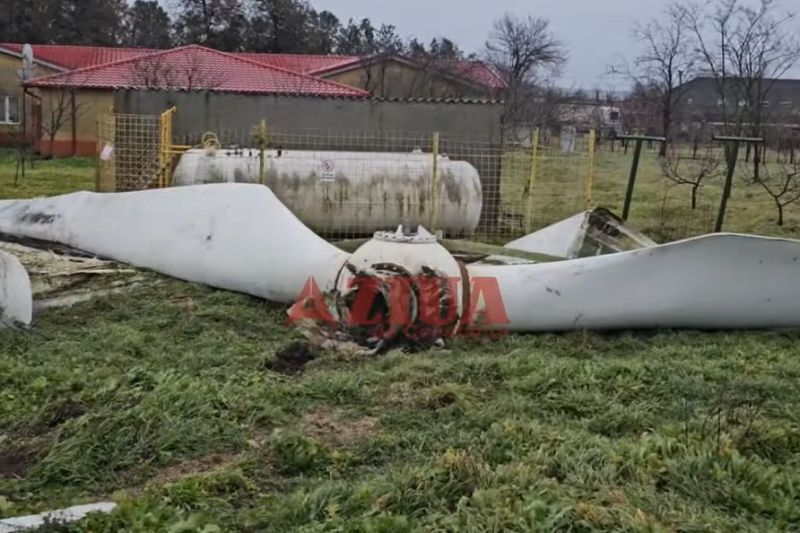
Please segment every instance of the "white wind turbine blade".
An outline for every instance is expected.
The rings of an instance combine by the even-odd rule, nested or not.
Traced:
[[[266,186],[246,184],[217,184],[110,194],[82,192],[49,198],[0,201],[0,232],[61,243],[101,256],[149,269],[181,279],[248,294],[279,302],[293,302],[309,277],[313,276],[322,290],[333,288],[335,277],[348,255],[318,236],[300,222],[275,196]]]
[[[32,318],[32,296],[30,280],[27,272],[20,262],[15,256],[4,251],[0,250],[0,327],[12,327],[20,325],[30,325]]]
[[[545,331],[586,329],[687,328],[708,329],[798,327],[800,321],[800,241],[735,234],[712,234],[672,243],[625,252],[558,262],[504,266],[475,264],[468,267],[470,277],[491,277],[497,279],[504,306],[510,322],[506,328],[513,331]]]

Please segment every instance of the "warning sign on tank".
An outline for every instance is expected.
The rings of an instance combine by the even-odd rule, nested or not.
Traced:
[[[329,182],[335,180],[335,162],[330,159],[323,159],[321,165],[321,170],[320,177],[321,181],[325,181]]]

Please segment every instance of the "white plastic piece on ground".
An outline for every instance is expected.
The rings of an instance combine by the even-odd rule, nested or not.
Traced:
[[[585,212],[573,216],[515,240],[508,243],[503,247],[528,252],[542,253],[559,257],[569,257],[574,247],[574,242],[580,231],[586,216]]]
[[[342,232],[367,234],[403,224],[407,227],[415,227],[430,221],[433,156],[429,153],[408,153],[327,151],[271,150],[265,152],[264,181],[283,203],[307,225],[318,232]],[[452,235],[469,234],[478,226],[482,207],[482,189],[479,173],[470,163],[439,156],[437,160],[437,180],[439,184],[437,216],[437,227]],[[210,155],[199,148],[183,153],[176,167],[173,178],[175,185],[190,185],[206,183],[257,183],[261,181],[259,151],[250,149],[238,150],[219,150]]]
[[[220,184],[123,193],[104,194],[84,192],[43,199],[0,201],[0,232],[61,243],[108,258],[146,268],[181,279],[248,294],[279,302],[291,302],[297,297],[309,276],[313,276],[323,291],[332,289],[338,270],[349,255],[325,241],[305,226],[265,186],[242,184]]]
[[[505,245],[506,248],[528,252],[540,253],[573,259],[579,257],[624,251],[658,244],[644,235],[626,226],[623,221],[605,209],[598,208],[580,213],[513,241]]]
[[[40,514],[9,518],[0,519],[0,533],[12,533],[31,529],[40,528],[49,523],[54,524],[75,522],[81,520],[89,514],[94,512],[109,513],[116,507],[116,503],[110,502],[101,502],[92,504],[80,505],[62,509],[49,511]]]
[[[18,325],[30,325],[32,318],[32,293],[30,281],[27,271],[14,255],[0,250],[0,328]]]
[[[733,234],[713,234],[667,244],[625,252],[558,262],[513,266],[469,265],[469,276],[487,276],[497,278],[504,306],[511,323],[506,328],[513,331],[550,331],[580,329],[677,328],[714,329],[800,327],[800,241]]]

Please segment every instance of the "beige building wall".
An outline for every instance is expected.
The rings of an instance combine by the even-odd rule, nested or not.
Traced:
[[[110,111],[113,106],[114,96],[112,91],[78,89],[73,92],[68,89],[40,89],[38,92],[41,99],[41,131],[37,143],[40,153],[60,157],[74,155],[93,155],[97,153],[97,141],[98,121],[101,115]],[[56,125],[55,135],[51,142],[50,131]],[[59,121],[59,109],[62,113]]]
[[[0,100],[0,143],[11,143],[18,139],[21,133],[23,110],[23,90],[21,86],[20,74],[22,67],[22,62],[21,58],[8,54],[0,53]],[[15,107],[16,123],[5,123],[5,100],[6,96],[14,98],[8,104]],[[60,72],[55,69],[36,64],[33,70],[33,77],[39,77]],[[30,115],[30,101],[28,112]]]
[[[329,80],[366,90],[375,96],[389,98],[435,98],[454,97],[477,98],[486,97],[486,92],[470,85],[448,77],[432,70],[414,66],[392,59],[388,59],[378,62],[360,65],[350,70],[329,75],[324,77]]]

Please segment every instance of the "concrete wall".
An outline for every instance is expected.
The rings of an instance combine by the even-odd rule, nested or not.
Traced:
[[[156,115],[174,105],[177,109],[174,124],[174,137],[190,136],[190,144],[196,144],[203,132],[233,130],[242,133],[240,142],[246,146],[253,146],[250,133],[259,120],[266,119],[271,132],[301,132],[314,129],[332,132],[312,140],[304,135],[273,135],[273,145],[288,149],[318,149],[376,151],[409,151],[421,146],[430,149],[431,132],[439,132],[442,136],[441,151],[453,158],[469,161],[478,169],[483,187],[484,199],[480,226],[485,227],[496,224],[499,213],[499,183],[501,172],[501,116],[503,108],[502,104],[477,104],[434,102],[395,102],[389,101],[248,95],[202,92],[134,91],[116,91],[114,100],[116,112]],[[414,132],[399,137],[395,132]]]
[[[115,93],[114,104],[118,113],[159,114],[173,105],[178,106],[173,129],[176,135],[195,134],[210,130],[232,129],[247,132],[263,118],[272,130],[292,131],[318,129],[337,131],[373,131],[440,132],[447,134],[483,139],[495,139],[501,137],[500,119],[503,106],[499,104],[416,103],[306,97],[294,97],[204,92],[178,92],[122,90]]]

